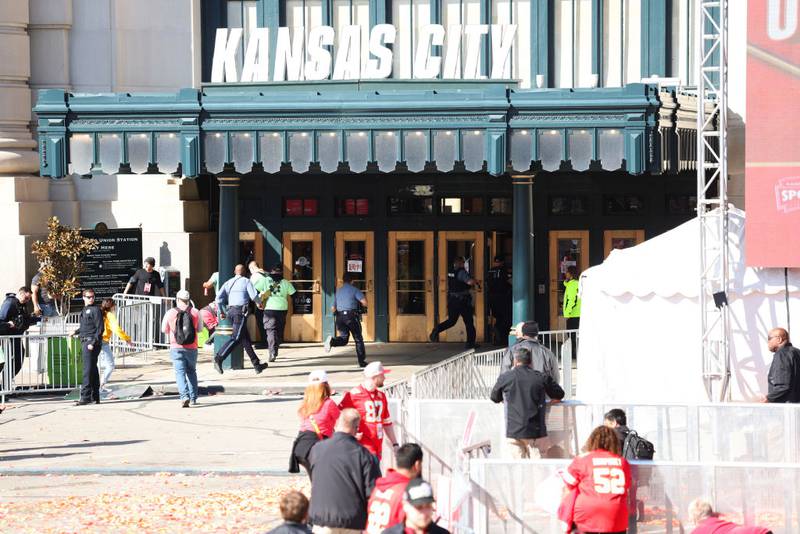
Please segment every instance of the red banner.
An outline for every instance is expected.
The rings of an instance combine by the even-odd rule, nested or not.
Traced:
[[[798,0],[749,0],[748,8],[747,105],[746,128],[746,262],[748,266],[775,267],[800,267],[800,111],[800,8]]]

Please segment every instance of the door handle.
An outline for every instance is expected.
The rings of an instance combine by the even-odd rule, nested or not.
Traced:
[[[366,287],[367,291],[373,291],[373,280],[369,279],[367,282]]]
[[[480,281],[476,281],[475,288],[476,288],[476,292],[482,292],[482,285]]]
[[[426,279],[427,288],[427,292],[432,292],[433,288],[432,284],[432,280],[428,279],[427,281]]]
[[[313,293],[320,293],[321,289],[320,281],[318,279],[314,281],[312,289]]]

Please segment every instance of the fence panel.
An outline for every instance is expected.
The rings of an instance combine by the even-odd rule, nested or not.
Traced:
[[[153,297],[140,295],[118,294],[113,295],[117,308],[117,314],[124,314],[124,309],[135,306],[141,306],[143,310],[138,312],[144,318],[139,322],[141,330],[133,329],[137,334],[137,339],[141,339],[143,343],[149,343],[154,349],[169,349],[169,339],[161,331],[160,327],[161,321],[167,311],[175,306],[175,297]]]
[[[3,364],[0,392],[3,398],[8,394],[34,390],[68,391],[80,385],[82,378],[82,362],[80,342],[76,339],[64,334],[45,333],[41,334],[0,337],[0,360]]]

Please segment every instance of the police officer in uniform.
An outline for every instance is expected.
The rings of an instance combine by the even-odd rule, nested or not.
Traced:
[[[332,307],[335,317],[335,326],[339,335],[335,337],[329,336],[325,342],[325,353],[330,352],[331,347],[344,346],[348,343],[350,334],[352,334],[355,344],[359,367],[366,367],[367,363],[365,357],[365,347],[362,334],[360,305],[366,307],[367,301],[363,293],[351,284],[355,276],[348,272],[343,275],[343,285],[335,292],[335,303]]]
[[[494,256],[493,267],[488,271],[487,278],[487,287],[489,308],[494,320],[495,344],[504,346],[507,344],[510,328],[511,328],[512,288],[510,281],[511,276],[504,263],[504,258],[502,255]]]
[[[476,285],[477,281],[469,275],[465,268],[465,258],[458,256],[453,262],[453,268],[448,274],[448,284],[447,305],[448,319],[435,326],[429,337],[431,342],[437,342],[439,333],[450,328],[455,325],[459,317],[463,319],[467,335],[466,348],[476,348],[476,332],[474,327],[472,298],[470,288]]]
[[[95,302],[95,294],[93,289],[86,289],[83,293],[84,308],[80,314],[79,327],[73,334],[79,337],[82,348],[82,365],[83,369],[80,399],[76,404],[77,406],[100,402],[100,381],[98,369],[98,360],[104,332],[104,319],[101,309]]]

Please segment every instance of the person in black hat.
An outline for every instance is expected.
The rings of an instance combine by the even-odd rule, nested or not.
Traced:
[[[382,534],[404,534],[408,533],[419,534],[449,534],[449,531],[433,522],[435,500],[432,487],[429,483],[420,478],[415,478],[410,481],[406,487],[403,497],[403,509],[405,513],[405,521],[384,530]]]
[[[498,255],[494,257],[492,268],[487,272],[487,289],[489,309],[494,321],[495,345],[507,346],[512,317],[512,293],[511,276],[505,265],[503,256]]]
[[[163,284],[160,275],[154,268],[156,263],[154,257],[147,257],[144,261],[143,268],[136,271],[129,281],[123,293],[128,295],[133,288],[135,295],[157,296],[166,297]]]

